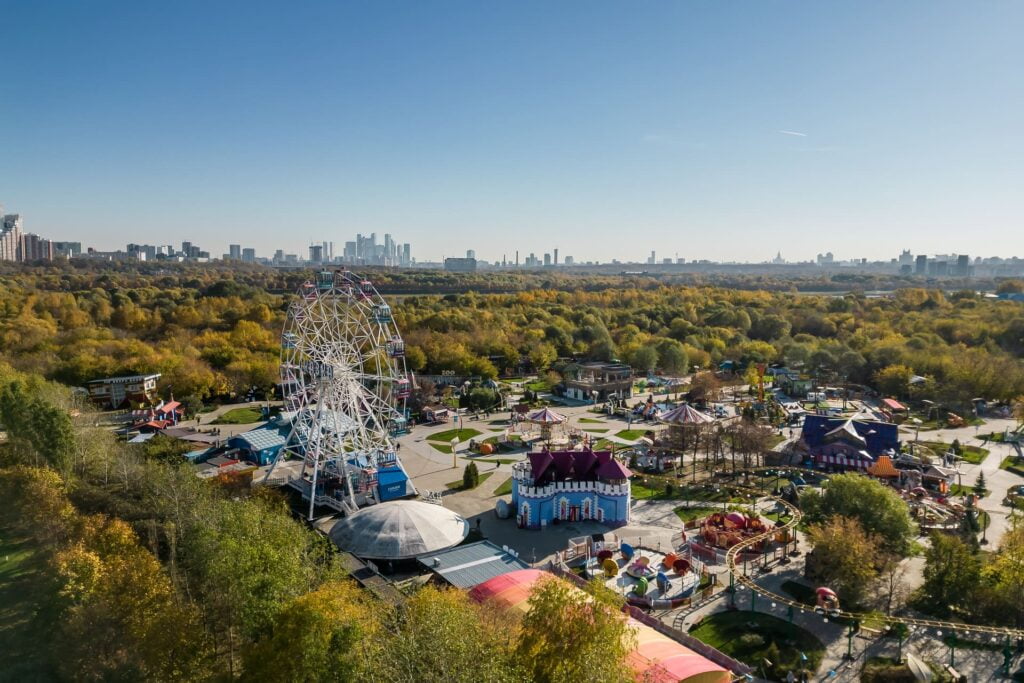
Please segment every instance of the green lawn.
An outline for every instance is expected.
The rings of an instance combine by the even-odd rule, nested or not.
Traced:
[[[981,464],[990,453],[987,449],[969,445],[962,445],[960,455],[964,461],[973,464]],[[952,449],[952,443],[937,441],[920,441],[921,445],[927,446],[940,456]]]
[[[954,484],[950,487],[949,496],[962,496],[971,494],[975,494],[975,489],[971,486],[962,486],[958,484]],[[986,491],[981,497],[986,497],[992,492]]]
[[[602,434],[606,433],[610,430],[606,428],[585,428],[583,431],[590,433],[597,433]]]
[[[512,492],[513,481],[512,477],[508,477],[502,484],[500,484],[494,492],[494,496],[499,496],[510,495]]]
[[[819,667],[824,651],[824,645],[811,633],[784,620],[769,615],[746,611],[731,611],[712,614],[703,618],[697,626],[690,631],[690,635],[751,666],[760,674],[772,680],[784,680],[787,672],[798,673],[803,667],[813,673]],[[778,649],[778,655],[773,653],[771,670],[761,669],[773,643]],[[807,656],[808,662],[801,662],[800,653]]]
[[[482,443],[496,444],[500,441],[501,435],[496,435],[484,439]],[[521,435],[515,434],[510,434],[508,440],[512,442],[517,442],[522,441]]]
[[[789,521],[791,519],[791,515],[787,512],[782,513],[774,512],[770,512],[766,513],[761,513],[761,516],[774,522],[783,521],[784,523]]]
[[[42,560],[29,542],[11,538],[0,528],[0,681],[36,681],[57,680],[53,659],[54,632],[58,617],[52,585],[47,581]]]
[[[634,441],[644,436],[646,430],[629,429],[625,430],[621,430],[614,435],[628,441]]]
[[[217,425],[240,424],[252,424],[263,420],[262,413],[259,408],[250,408],[237,408],[228,411],[216,418],[211,424]]]
[[[459,480],[445,484],[446,488],[450,490],[467,490],[463,488],[463,482],[461,478]],[[493,471],[479,474],[478,487],[491,476],[493,475]]]
[[[443,453],[450,454],[452,453],[452,449],[450,445],[446,444],[430,443],[430,446],[436,450]]]
[[[684,522],[702,518],[707,516],[715,512],[720,511],[716,508],[704,507],[677,507],[674,511],[679,518]]]
[[[546,392],[551,390],[551,384],[545,379],[538,379],[524,383],[524,388],[532,392]]]
[[[604,420],[597,419],[584,417],[577,420],[581,423],[596,424],[603,424]]]
[[[452,439],[458,437],[460,442],[464,442],[482,434],[478,430],[470,428],[465,428],[461,429],[451,429],[426,436],[429,441],[438,441],[450,443]]]
[[[1000,464],[1000,469],[1003,469],[1020,476],[1024,477],[1024,462],[1020,462],[1016,456],[1007,456]]]
[[[681,480],[670,477],[654,475],[641,475],[632,479],[631,484],[631,494],[634,499],[671,499],[695,501],[710,503],[744,503],[747,499],[732,495],[723,487],[717,491],[700,486],[688,486]],[[672,484],[672,495],[666,495],[666,484]]]

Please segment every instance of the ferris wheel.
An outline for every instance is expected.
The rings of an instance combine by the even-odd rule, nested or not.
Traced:
[[[397,457],[392,435],[405,429],[405,404],[412,390],[405,366],[405,346],[392,317],[392,311],[371,282],[348,271],[324,271],[318,273],[314,281],[304,283],[289,307],[282,337],[281,372],[285,417],[292,421],[289,435],[273,466],[290,457],[302,459],[301,472],[288,483],[310,500],[309,518],[318,504],[351,513],[361,505],[401,497],[415,492]]]

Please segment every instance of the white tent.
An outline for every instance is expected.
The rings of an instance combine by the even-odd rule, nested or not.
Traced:
[[[338,547],[364,559],[393,560],[406,559],[448,548],[458,544],[469,534],[469,524],[465,519],[440,505],[415,501],[391,501],[365,508],[337,522],[331,529],[329,536]]]

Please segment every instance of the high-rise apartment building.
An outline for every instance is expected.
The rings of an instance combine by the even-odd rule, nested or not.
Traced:
[[[246,263],[255,263],[256,259],[255,250],[254,248],[244,248],[241,253],[241,260]]]
[[[32,233],[27,233],[22,236],[21,261],[28,262],[43,260],[53,260],[54,256],[53,243],[48,239],[46,239]]]
[[[21,261],[22,234],[22,220],[20,215],[16,214],[3,215],[0,219],[0,261]]]
[[[241,260],[242,256],[242,250],[241,245],[237,244],[230,244],[229,247],[229,259],[234,260]]]

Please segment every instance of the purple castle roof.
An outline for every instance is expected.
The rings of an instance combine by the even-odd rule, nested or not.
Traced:
[[[540,485],[544,480],[559,481],[574,480],[578,481],[591,480],[595,478],[610,480],[628,479],[631,475],[630,470],[612,458],[611,451],[577,451],[535,452],[528,455],[531,466],[531,473],[535,485]]]

